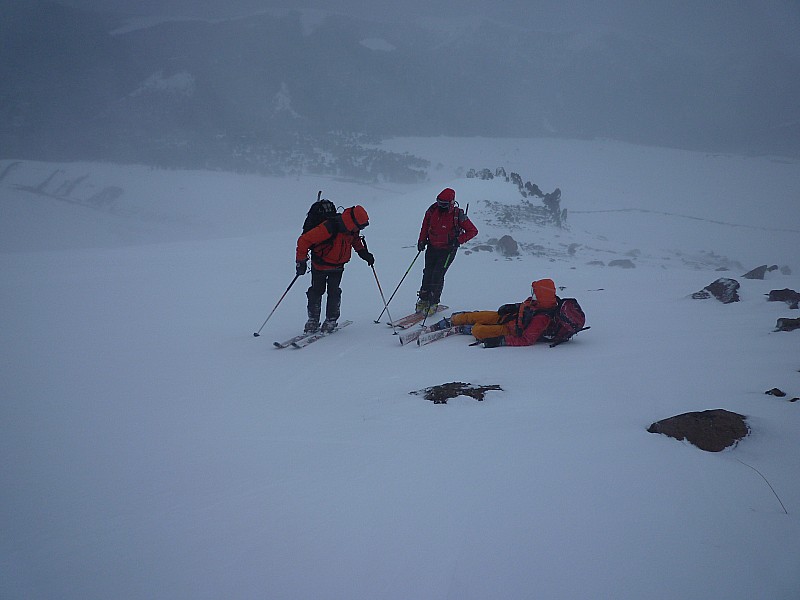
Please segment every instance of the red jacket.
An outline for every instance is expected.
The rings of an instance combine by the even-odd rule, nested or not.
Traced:
[[[426,242],[431,248],[446,249],[452,246],[457,239],[459,245],[468,241],[478,234],[477,229],[461,208],[452,205],[447,209],[442,209],[435,203],[427,209],[424,216],[418,242]]]
[[[540,303],[530,298],[521,303],[516,319],[506,324],[507,332],[505,336],[505,344],[508,346],[530,346],[537,342],[547,330],[553,321],[551,317],[545,313],[534,314],[534,310],[542,310]]]
[[[515,319],[506,324],[507,333],[505,337],[505,344],[509,346],[527,346],[532,345],[536,342],[545,334],[552,323],[553,319],[548,312],[536,312],[540,311],[553,311],[557,309],[558,299],[556,294],[555,285],[551,279],[544,279],[533,282],[532,286],[537,299],[529,297],[519,305]]]
[[[366,249],[357,228],[349,229],[343,224],[341,217],[329,219],[302,235],[297,239],[296,261],[304,261],[308,259],[308,254],[310,249],[312,265],[319,270],[341,269],[350,259],[352,250],[360,251]]]

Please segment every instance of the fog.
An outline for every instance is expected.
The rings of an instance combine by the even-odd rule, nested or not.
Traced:
[[[786,1],[740,2],[724,7],[712,2],[499,2],[347,2],[136,0],[64,0],[60,3],[1,1],[0,106],[0,151],[3,157],[54,160],[93,159],[281,174],[311,172],[378,179],[413,179],[407,158],[374,152],[376,141],[395,136],[465,136],[584,139],[606,138],[654,146],[751,154],[800,156],[800,4]]]
[[[246,15],[265,10],[315,9],[385,21],[425,17],[446,18],[469,16],[491,19],[521,27],[543,30],[615,29],[646,33],[659,37],[679,39],[688,43],[711,43],[739,46],[746,50],[754,46],[773,45],[782,47],[789,52],[799,53],[800,9],[798,3],[790,0],[745,0],[725,5],[707,0],[666,2],[662,1],[644,3],[633,0],[613,0],[599,3],[588,0],[518,0],[514,1],[466,0],[410,0],[400,3],[387,0],[364,3],[351,0],[322,0],[299,2],[288,0],[65,0],[64,4],[91,10],[110,11],[131,14],[215,19]]]

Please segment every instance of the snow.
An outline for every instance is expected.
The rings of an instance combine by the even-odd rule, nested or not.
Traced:
[[[179,172],[109,164],[0,161],[0,277],[3,400],[0,410],[1,475],[0,598],[796,598],[800,593],[800,403],[787,400],[800,395],[799,332],[772,332],[777,318],[798,316],[784,304],[765,302],[769,289],[799,289],[800,163],[787,159],[717,155],[632,146],[609,141],[504,140],[392,139],[384,148],[428,157],[434,166],[426,184],[376,186],[316,177],[278,179],[213,172]],[[551,277],[584,306],[591,329],[561,347],[483,349],[456,335],[425,347],[401,346],[388,326],[372,323],[383,307],[372,270],[355,256],[343,278],[342,316],[355,324],[302,350],[272,348],[271,341],[294,335],[304,323],[306,276],[291,288],[258,338],[252,337],[294,277],[294,243],[316,190],[343,206],[363,204],[372,218],[365,235],[376,258],[375,271],[387,299],[412,261],[423,211],[443,187],[453,187],[481,233],[456,257],[442,299],[454,310],[489,308],[524,299],[534,278]],[[501,166],[548,191],[560,186],[570,229],[492,226],[482,200],[521,202],[513,184],[464,178],[467,169]],[[685,412],[715,408],[746,414],[753,433],[732,449],[714,454],[645,430],[654,421]],[[463,396],[438,406],[411,392],[453,381],[502,386],[480,402]],[[720,276],[738,279],[742,301],[731,305],[688,298]],[[538,250],[510,260],[473,247],[506,233]],[[422,272],[418,261],[388,308],[396,319],[411,309]],[[111,185],[125,190],[111,205],[92,205],[88,199]],[[761,263],[782,266],[761,281],[740,276]],[[53,190],[84,175],[65,200]],[[634,270],[606,266],[616,258],[631,259]],[[785,399],[763,394],[775,386],[789,393]]]
[[[135,96],[150,92],[158,92],[169,93],[178,96],[185,96],[190,97],[194,95],[195,87],[195,78],[188,72],[182,71],[165,78],[162,70],[158,71],[146,79],[140,88],[131,93],[131,96]]]
[[[396,46],[395,46],[382,38],[366,38],[361,40],[360,44],[365,47],[369,49],[378,51],[389,52],[396,50]]]

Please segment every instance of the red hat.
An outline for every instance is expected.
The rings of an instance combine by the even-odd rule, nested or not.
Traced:
[[[555,306],[557,303],[556,290],[555,285],[552,279],[543,279],[532,282],[532,294],[542,308],[549,308]]]
[[[362,229],[369,225],[369,218],[366,210],[361,205],[357,205],[344,210],[342,214],[342,221],[347,229],[352,232]]]
[[[455,199],[455,191],[451,188],[446,188],[441,191],[437,197],[437,201],[438,200],[446,201],[452,203]]]

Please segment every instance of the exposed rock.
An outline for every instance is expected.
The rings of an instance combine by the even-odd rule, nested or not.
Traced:
[[[497,247],[501,254],[507,257],[515,256],[519,256],[519,247],[517,242],[509,235],[503,235],[497,242]]]
[[[771,395],[776,397],[780,397],[782,398],[787,396],[786,392],[783,391],[778,388],[773,388],[766,391],[764,395]],[[787,400],[790,402],[797,402],[800,398],[796,397],[793,397]]]
[[[786,275],[788,275],[787,276],[792,274],[791,268],[789,266],[783,265],[780,269],[781,274]]]
[[[720,278],[707,286],[700,291],[694,293],[691,297],[694,299],[707,299],[713,296],[721,302],[725,304],[739,301],[738,290],[740,286],[737,280],[726,278]]]
[[[686,440],[702,450],[713,452],[718,452],[736,444],[740,440],[748,435],[749,429],[744,416],[722,409],[716,409],[697,412],[686,413],[665,419],[651,424],[647,432],[663,434],[678,440]]]
[[[527,181],[524,186],[524,190],[525,189],[529,196],[535,196],[544,199],[545,195],[536,184],[534,184],[529,181]],[[560,197],[560,191],[559,194]]]
[[[762,265],[741,276],[747,279],[756,279],[763,280],[765,276],[766,272],[770,272],[778,269],[777,265],[770,266],[766,265]]]
[[[768,301],[777,301],[786,302],[791,309],[798,309],[798,302],[800,302],[800,293],[797,292],[788,288],[781,290],[771,290],[768,295]]]
[[[775,332],[780,331],[792,331],[796,329],[800,328],[800,318],[779,318],[777,320]]]
[[[483,180],[491,180],[494,178],[494,174],[487,168],[479,170],[472,168],[467,171],[466,178],[477,178]]]
[[[609,261],[608,266],[618,267],[628,269],[635,268],[635,263],[629,259],[617,259]]]
[[[499,385],[474,386],[470,383],[453,382],[430,387],[416,391],[408,392],[416,395],[423,394],[425,399],[433,401],[434,404],[446,404],[448,399],[463,395],[471,397],[479,401],[483,401],[485,396],[485,392],[491,390],[503,391]]]

